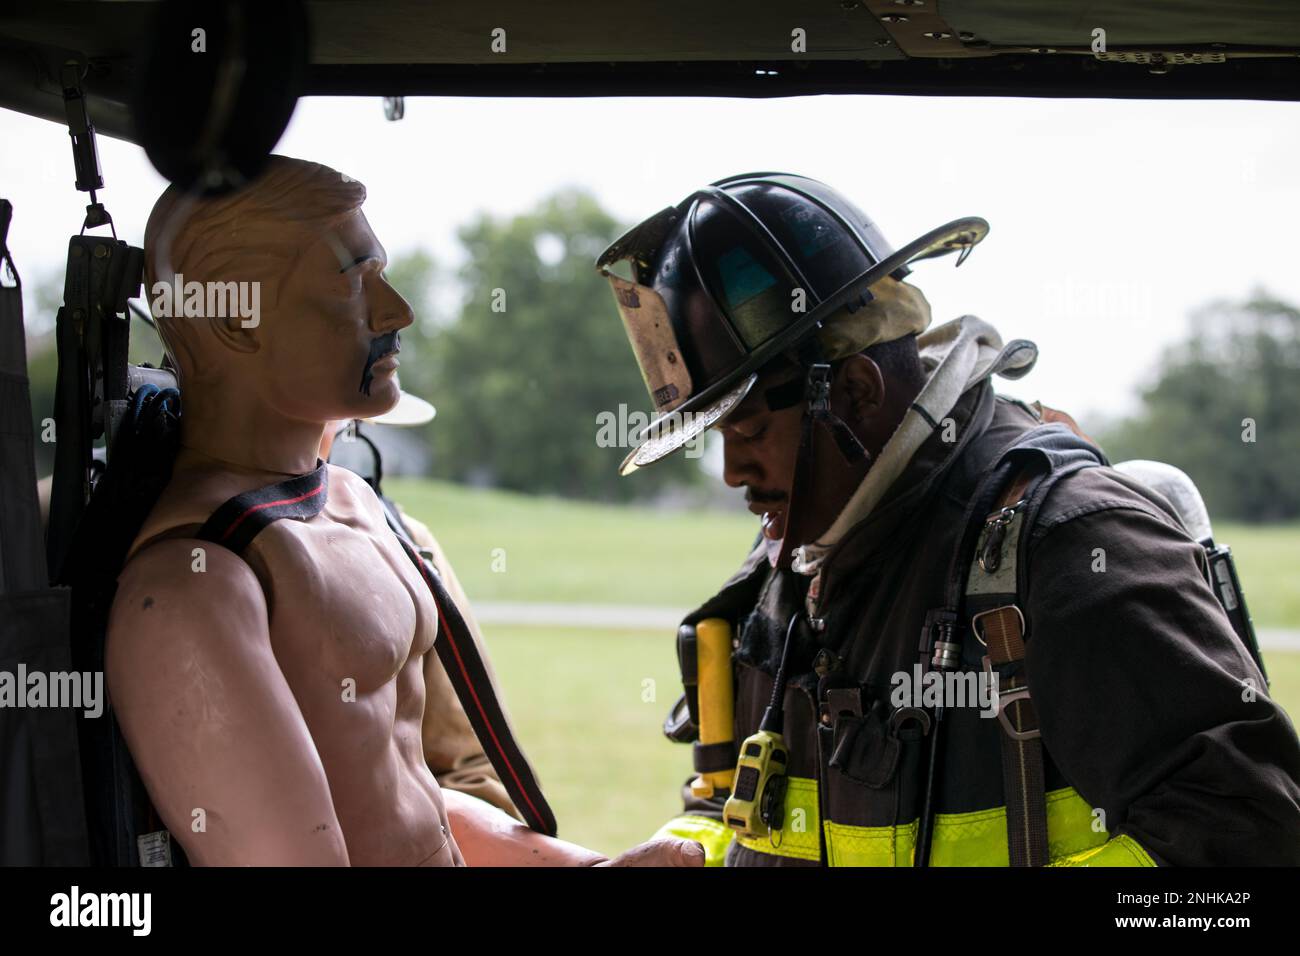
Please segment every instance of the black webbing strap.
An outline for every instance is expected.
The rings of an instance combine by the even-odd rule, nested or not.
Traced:
[[[393,529],[408,556],[417,567],[430,590],[438,611],[439,631],[435,649],[485,752],[516,807],[533,830],[553,837],[557,831],[557,824],[530,764],[517,743],[497,697],[477,644],[457,606],[451,598],[435,568],[419,554],[399,522]],[[390,527],[395,518],[389,513]]]
[[[328,473],[326,463],[318,461],[318,466],[313,472],[235,496],[219,507],[202,526],[196,538],[219,544],[239,554],[245,550],[258,533],[277,520],[284,518],[306,520],[318,514],[325,506],[327,499]]]
[[[734,739],[710,744],[703,744],[696,740],[693,745],[693,765],[695,770],[701,774],[735,769],[738,756],[737,746]]]

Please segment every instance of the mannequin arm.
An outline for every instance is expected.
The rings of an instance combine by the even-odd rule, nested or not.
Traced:
[[[106,677],[113,708],[154,806],[191,861],[199,865],[347,865],[348,855],[321,761],[301,712],[272,651],[265,598],[252,569],[228,550],[200,540],[170,539],[145,547],[125,567],[110,617],[106,654]],[[193,548],[205,549],[206,571],[192,571]]]

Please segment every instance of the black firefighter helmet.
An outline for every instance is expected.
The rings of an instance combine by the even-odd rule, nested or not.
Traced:
[[[723,419],[749,393],[763,368],[784,355],[806,365],[818,361],[815,331],[840,310],[855,311],[872,299],[871,287],[887,276],[902,280],[910,263],[959,251],[958,265],[988,231],[988,222],[975,216],[955,220],[924,234],[895,252],[869,217],[838,192],[813,179],[785,173],[751,173],[722,179],[642,222],[612,244],[598,259],[597,268],[609,279],[656,413],[619,469],[623,475],[665,457]],[[608,268],[625,260],[631,265],[632,282],[615,274]]]

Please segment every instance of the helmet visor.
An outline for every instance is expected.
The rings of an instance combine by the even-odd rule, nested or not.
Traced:
[[[654,289],[622,278],[602,268],[602,273],[610,284],[631,345],[656,412],[669,411],[686,400],[692,393],[692,378],[683,359],[664,300]]]

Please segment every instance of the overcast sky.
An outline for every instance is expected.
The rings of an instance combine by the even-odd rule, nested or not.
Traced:
[[[976,214],[991,221],[991,234],[958,270],[948,258],[917,266],[911,279],[928,294],[937,323],[971,312],[994,324],[1004,336],[1037,341],[1042,353],[1034,373],[1002,390],[1084,414],[1124,412],[1165,346],[1185,335],[1189,310],[1211,299],[1244,297],[1257,285],[1300,303],[1300,104],[823,96],[772,100],[704,99],[409,99],[403,121],[387,122],[379,99],[315,98],[302,101],[277,151],[334,166],[368,185],[367,216],[392,256],[423,244],[448,266],[457,256],[453,230],[482,209],[504,215],[523,212],[552,190],[579,183],[616,215],[632,222],[677,201],[696,187],[733,173],[768,169],[804,173],[839,188],[873,216],[895,247],[950,219]],[[79,229],[86,197],[75,192],[68,136],[62,126],[0,109],[0,193],[16,205],[9,245],[26,279],[63,267],[67,237]],[[139,245],[150,207],[164,185],[139,148],[101,136],[100,155],[107,187],[101,195],[123,238]]]

